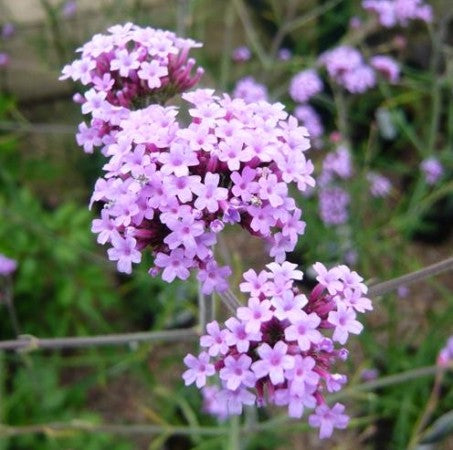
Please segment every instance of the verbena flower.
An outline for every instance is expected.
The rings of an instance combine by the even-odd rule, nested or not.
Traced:
[[[263,100],[268,101],[268,91],[265,85],[258,83],[252,76],[248,76],[239,80],[236,84],[232,94],[234,98],[238,98],[243,99],[246,103],[257,102]]]
[[[424,160],[420,163],[420,168],[425,178],[426,183],[430,185],[435,185],[439,181],[442,176],[444,171],[442,165],[439,160],[434,157],[431,157]]]
[[[83,114],[90,114],[92,118],[89,125],[85,123],[80,124],[77,139],[87,152],[91,152],[94,146],[98,146],[99,138],[104,142],[110,140],[110,135],[115,133],[120,121],[127,117],[130,111],[151,103],[162,103],[176,94],[187,90],[198,82],[203,73],[203,69],[199,68],[192,74],[196,61],[188,56],[189,51],[202,45],[192,40],[180,38],[170,31],[157,30],[149,27],[142,28],[129,23],[108,28],[109,34],[97,34],[79,49],[80,58],[63,68],[62,80],[70,78],[89,88],[86,93],[76,95],[77,102],[82,103]]]
[[[392,58],[388,56],[380,55],[376,55],[370,59],[370,64],[376,71],[380,73],[382,77],[391,83],[395,83],[399,81],[400,72],[400,68],[398,63]]]
[[[251,51],[250,50],[247,46],[238,46],[240,47],[236,47],[233,51],[232,56],[233,61],[238,62],[245,62],[251,59],[252,55]]]
[[[289,89],[289,93],[291,97],[295,102],[304,103],[306,102],[315,95],[322,91],[323,87],[322,81],[314,69],[307,69],[296,74],[291,80]]]
[[[382,175],[378,173],[374,172],[369,172],[367,175],[367,179],[370,184],[370,192],[373,197],[379,198],[383,198],[388,196],[392,189],[392,185],[389,179]]]
[[[424,2],[424,0],[362,0],[362,6],[365,10],[370,11],[376,14],[381,25],[387,28],[394,27],[398,25],[403,26],[407,26],[411,20],[421,20],[425,22],[432,22],[432,7]]]
[[[326,403],[325,392],[337,392],[347,381],[345,376],[334,371],[335,363],[347,358],[347,350],[338,344],[345,345],[351,334],[359,334],[363,327],[357,319],[358,314],[372,309],[371,301],[365,297],[367,288],[358,274],[343,265],[327,269],[321,262],[314,265],[318,283],[306,298],[295,284],[302,276],[296,265],[286,262],[279,264],[273,262],[258,274],[251,269],[244,274],[245,281],[240,285],[242,291],[250,294],[248,305],[238,309],[235,317],[228,318],[223,329],[215,320],[207,326],[208,334],[201,337],[200,345],[214,344],[210,359],[205,352],[201,353],[203,367],[198,370],[199,361],[190,355],[184,377],[187,385],[194,383],[205,385],[204,375],[207,367],[214,366],[215,372],[210,375],[203,390],[206,411],[221,418],[241,413],[244,405],[255,404],[260,407],[269,404],[286,406],[290,417],[301,418],[306,408],[315,410],[309,417],[309,424],[320,429],[320,438],[330,437],[334,428],[345,428],[348,422],[343,405],[337,403],[331,408]],[[211,378],[219,384],[208,385]],[[198,373],[202,381],[197,380]]]
[[[353,47],[344,45],[334,48],[324,53],[319,57],[319,61],[326,69],[329,76],[337,83],[342,86],[351,93],[356,94],[362,93],[375,86],[376,82],[375,73],[373,69],[365,62],[361,53]]]
[[[150,271],[153,275],[162,271],[162,278],[169,283],[176,278],[187,279],[192,269],[197,269],[203,292],[221,291],[227,288],[226,279],[232,271],[226,267],[220,267],[214,258],[213,250],[217,237],[226,224],[236,224],[268,242],[270,252],[279,261],[284,260],[286,253],[293,250],[299,235],[303,234],[305,227],[300,211],[289,193],[288,184],[294,182],[301,192],[315,183],[311,175],[314,165],[303,156],[309,145],[306,129],[299,127],[296,119],[287,115],[282,105],[263,102],[246,104],[243,100],[215,96],[211,90],[199,90],[182,95],[189,105],[189,114],[193,120],[185,128],[177,121],[178,109],[153,105],[141,110],[131,111],[118,124],[112,139],[103,143],[102,151],[109,159],[104,167],[105,176],[96,183],[91,202],[100,202],[104,205],[100,219],[94,219],[92,230],[99,234],[98,241],[112,246],[108,253],[111,260],[117,261],[119,270],[130,274],[132,264],[140,261],[142,252],[149,248],[156,260]]]
[[[17,262],[13,259],[9,258],[2,254],[0,254],[0,275],[2,276],[6,276],[10,275],[16,270],[17,266]]]

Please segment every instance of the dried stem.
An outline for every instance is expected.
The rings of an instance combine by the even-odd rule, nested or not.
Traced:
[[[376,297],[396,290],[399,286],[406,285],[416,282],[441,273],[453,269],[453,257],[447,259],[424,268],[388,281],[383,282],[370,287],[368,293],[369,297]]]
[[[0,341],[0,350],[8,350],[31,351],[41,349],[83,348],[88,347],[114,345],[130,345],[131,343],[142,342],[167,341],[168,342],[192,339],[198,339],[199,333],[194,329],[182,329],[178,330],[171,330],[118,334],[102,335],[86,337],[48,338],[41,339],[31,335],[22,335],[16,340]]]

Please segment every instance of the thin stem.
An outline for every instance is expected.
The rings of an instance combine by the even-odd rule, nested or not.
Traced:
[[[0,342],[0,350],[9,350],[30,351],[44,349],[78,348],[98,346],[117,345],[127,345],[137,342],[142,342],[165,341],[169,342],[190,339],[198,339],[199,333],[193,329],[182,329],[178,330],[171,330],[118,334],[102,335],[86,337],[48,338],[41,339],[31,335],[21,335],[17,340],[8,340]]]
[[[229,430],[224,427],[194,427],[155,425],[143,424],[94,424],[83,421],[74,420],[68,423],[60,422],[45,424],[41,424],[22,426],[18,426],[0,425],[0,437],[8,437],[35,433],[49,434],[73,432],[107,433],[123,435],[152,435],[164,433],[170,434],[215,436],[227,434]]]
[[[20,327],[15,308],[13,295],[12,282],[10,277],[7,277],[5,284],[4,297],[5,304],[8,310],[11,322],[12,327],[15,335],[17,337],[21,334]]]
[[[235,306],[231,301],[231,300],[228,295],[224,292],[220,293],[219,292],[219,297],[220,297],[223,303],[231,313],[235,314],[236,310]]]
[[[407,285],[441,273],[453,269],[453,256],[447,259],[424,268],[388,281],[383,282],[370,287],[368,293],[369,297],[374,297],[382,295],[395,290],[402,285]]]
[[[349,387],[338,393],[327,396],[326,400],[329,402],[337,401],[346,397],[348,398],[355,393],[362,392],[372,391],[377,389],[399,384],[412,380],[428,376],[432,376],[444,371],[447,369],[452,369],[451,365],[447,367],[440,367],[436,365],[431,366],[427,366],[410,370],[396,374],[383,377],[376,380]]]
[[[318,7],[311,10],[306,14],[302,16],[287,22],[281,27],[273,41],[271,50],[271,54],[275,56],[276,53],[286,35],[292,32],[305,25],[309,22],[315,19],[324,14],[345,0],[331,0],[323,4]]]
[[[442,370],[436,374],[434,385],[427,403],[425,408],[420,416],[417,421],[415,427],[408,445],[408,449],[415,449],[420,439],[423,430],[429,421],[438,403],[439,397],[440,396],[443,377],[445,372]]]
[[[213,319],[213,297],[210,295],[205,295],[202,291],[202,286],[199,282],[198,297],[199,320],[200,332],[204,332],[207,323]]]
[[[223,48],[221,60],[220,87],[223,91],[227,91],[227,84],[228,82],[231,64],[232,44],[233,29],[234,23],[234,10],[230,2],[226,7],[225,15],[224,36]]]
[[[244,30],[250,43],[258,57],[262,65],[266,69],[268,69],[271,63],[265,51],[260,42],[260,39],[256,32],[251,20],[247,9],[242,0],[233,0],[233,4],[241,21],[243,25]]]

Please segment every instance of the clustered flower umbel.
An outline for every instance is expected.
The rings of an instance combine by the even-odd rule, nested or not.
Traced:
[[[399,25],[403,27],[408,25],[411,20],[420,20],[428,23],[432,21],[432,7],[424,2],[424,0],[363,0],[362,5],[365,10],[376,14],[381,25],[387,28],[391,28]]]
[[[303,274],[285,260],[286,253],[293,250],[305,227],[299,210],[287,187],[293,182],[301,192],[316,184],[312,177],[313,165],[303,154],[310,147],[306,128],[299,126],[297,119],[287,114],[282,103],[249,102],[203,89],[182,93],[197,82],[202,70],[191,73],[196,62],[188,57],[188,51],[199,44],[179,38],[172,33],[127,24],[110,28],[110,35],[97,35],[81,49],[82,58],[65,67],[63,78],[71,78],[89,87],[87,93],[75,95],[85,114],[91,116],[90,124],[81,123],[77,139],[87,153],[99,147],[108,160],[104,167],[105,175],[97,181],[91,201],[102,203],[101,217],[93,221],[92,230],[98,234],[98,242],[111,245],[108,254],[122,272],[131,273],[133,264],[141,261],[143,251],[149,249],[155,259],[149,273],[170,282],[177,278],[186,280],[195,268],[204,293],[226,290],[230,267],[219,267],[213,250],[218,234],[226,224],[237,224],[269,244],[269,254],[274,260],[258,275],[252,270],[245,272],[241,290],[250,294],[248,305],[237,309],[237,317],[229,318],[223,331],[215,321],[207,326],[208,335],[202,337],[201,345],[209,349],[197,358],[189,355],[184,359],[190,368],[184,375],[187,385],[195,381],[199,388],[205,385],[206,377],[218,372],[223,383],[222,389],[211,386],[211,412],[219,415],[240,413],[244,403],[288,405],[291,417],[301,417],[304,407],[316,408],[308,423],[319,428],[321,437],[328,437],[334,428],[344,428],[348,421],[343,405],[327,406],[322,393],[336,391],[347,381],[345,376],[332,373],[333,362],[347,358],[347,350],[335,347],[335,341],[344,345],[350,333],[358,334],[362,328],[355,314],[372,308],[361,278],[344,265],[328,270],[320,263],[315,264],[319,283],[307,299],[294,284]],[[182,94],[189,117],[187,126],[178,121],[179,109],[163,104],[176,93]],[[215,366],[209,362],[210,357],[219,357]]]
[[[83,132],[78,135],[79,144],[89,149],[100,144],[109,161],[104,167],[106,175],[96,183],[92,201],[104,203],[100,219],[94,220],[92,230],[99,235],[98,242],[111,245],[108,254],[121,272],[132,273],[132,263],[140,262],[143,250],[149,247],[154,257],[154,265],[149,272],[154,275],[162,269],[162,278],[169,283],[176,278],[188,279],[191,269],[197,269],[204,293],[227,290],[226,279],[232,270],[217,264],[213,252],[216,236],[226,224],[239,224],[253,235],[263,238],[270,246],[269,254],[280,262],[295,246],[299,235],[304,233],[305,224],[301,219],[301,211],[288,191],[288,183],[295,182],[300,192],[313,185],[313,165],[303,154],[310,147],[306,129],[299,126],[297,120],[286,113],[281,103],[254,102],[247,104],[242,99],[231,99],[228,95],[216,96],[213,90],[201,89],[181,95],[189,106],[190,124],[184,127],[177,121],[178,111],[175,107],[166,107],[155,104],[131,112],[132,101],[125,106],[115,106],[117,88],[112,91],[90,89],[85,95],[82,112],[93,115],[93,122],[102,117],[102,126],[113,125],[104,136]],[[145,36],[154,36],[152,29],[143,30],[132,26],[110,28],[112,41],[128,46],[113,53],[128,52],[130,41],[142,44]],[[110,79],[131,80],[131,71],[138,71],[126,56],[127,66],[113,64],[104,75]],[[160,84],[158,76],[151,94],[140,80],[144,91],[137,96],[158,95],[177,83],[168,78],[168,84]],[[156,54],[153,44],[160,48],[163,42],[151,40],[146,52]],[[77,62],[63,69],[66,75],[80,66]],[[83,46],[88,59],[93,52],[92,44]],[[96,75],[90,73],[86,83],[91,84]],[[171,34],[172,40],[164,46],[167,51],[171,41],[180,42]],[[149,58],[143,50],[139,52],[145,62]],[[109,53],[112,62],[121,59]],[[192,83],[186,83],[178,87],[182,90]],[[163,63],[170,64],[173,58],[169,57]],[[156,32],[164,38],[167,32]]]
[[[319,194],[319,214],[322,221],[327,225],[341,225],[348,221],[348,208],[350,201],[350,194],[342,187],[341,182],[351,178],[353,174],[353,168],[350,150],[343,143],[336,147],[334,151],[328,153],[323,161],[321,174],[318,178]]]
[[[143,28],[129,23],[108,28],[109,34],[96,34],[91,40],[78,49],[81,54],[80,58],[63,68],[62,80],[70,78],[90,88],[83,94],[74,95],[75,101],[82,104],[82,112],[92,116],[89,126],[83,121],[79,126],[77,142],[90,154],[95,146],[103,146],[103,153],[107,152],[105,145],[112,142],[120,121],[128,117],[129,111],[153,103],[160,103],[176,94],[181,93],[195,85],[203,75],[203,69],[199,68],[192,74],[195,63],[194,59],[188,57],[189,50],[202,45],[190,39],[183,39],[169,31],[157,30],[149,27]]]
[[[308,420],[311,426],[320,428],[320,438],[330,437],[334,428],[345,428],[349,419],[344,413],[344,406],[338,403],[331,408],[326,404],[325,393],[338,392],[347,381],[347,376],[334,372],[335,362],[347,360],[348,352],[343,346],[351,334],[359,334],[364,327],[357,319],[357,313],[364,313],[372,308],[371,301],[365,297],[367,288],[357,273],[342,265],[328,269],[321,263],[314,264],[318,283],[306,297],[295,284],[303,275],[294,264],[287,262],[280,264],[274,262],[267,265],[267,269],[257,273],[252,269],[244,274],[244,282],[240,284],[240,290],[249,295],[248,305],[238,308],[235,317],[229,318],[221,328],[215,320],[207,325],[207,334],[201,337],[200,345],[206,349],[197,356],[190,354],[185,357],[184,361],[188,368],[183,375],[186,385],[194,384],[204,392],[206,410],[221,418],[242,413],[244,404],[262,406],[269,404],[286,406],[290,417],[301,418],[305,408],[314,409]],[[208,384],[208,379],[215,378],[218,383]]]

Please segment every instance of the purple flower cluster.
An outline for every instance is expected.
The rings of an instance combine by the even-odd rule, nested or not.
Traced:
[[[399,80],[400,72],[400,68],[398,63],[392,58],[388,56],[382,55],[376,55],[370,59],[370,64],[383,78],[391,83],[397,83]]]
[[[387,28],[394,27],[398,25],[403,26],[407,26],[411,20],[421,20],[425,22],[432,22],[432,7],[424,2],[424,0],[363,0],[362,5],[365,10],[370,11],[376,14],[381,25]]]
[[[320,139],[324,132],[324,128],[320,117],[314,108],[311,105],[305,104],[303,105],[299,105],[295,108],[294,113],[295,116],[302,124],[307,130],[314,146],[317,148],[321,147],[321,143]]]
[[[304,128],[299,127],[296,119],[287,115],[282,105],[263,102],[246,104],[243,100],[215,96],[214,91],[200,89],[182,96],[189,104],[191,123],[186,127],[180,126],[176,119],[178,112],[175,108],[152,105],[144,109],[130,112],[128,117],[120,122],[113,141],[105,145],[103,151],[110,159],[104,167],[107,175],[97,181],[91,202],[100,201],[104,204],[100,219],[94,220],[92,230],[98,234],[98,242],[113,246],[108,252],[110,260],[118,261],[118,271],[131,273],[131,264],[140,262],[142,250],[150,248],[155,259],[151,273],[155,274],[162,270],[162,278],[169,283],[176,278],[187,279],[191,269],[196,268],[205,293],[225,290],[227,286],[225,279],[230,273],[229,267],[220,268],[214,258],[212,249],[217,240],[216,235],[228,224],[239,224],[253,235],[265,239],[270,245],[270,255],[282,261],[287,252],[294,249],[299,235],[304,233],[305,224],[301,219],[301,211],[289,195],[288,184],[294,181],[301,192],[314,184],[312,163],[302,153],[310,147]]]
[[[161,103],[176,94],[183,92],[196,84],[203,73],[203,69],[199,68],[192,74],[196,61],[188,57],[189,49],[202,46],[193,40],[179,38],[172,32],[140,27],[128,23],[109,28],[109,35],[97,34],[79,50],[81,57],[63,68],[62,80],[70,78],[90,88],[83,95],[77,93],[74,100],[82,104],[82,112],[93,116],[89,127],[84,121],[80,124],[77,139],[86,152],[93,152],[93,146],[98,146],[111,140],[119,122],[127,116],[130,110],[152,103]]]
[[[337,83],[342,86],[351,93],[355,94],[362,93],[375,86],[376,82],[376,76],[374,71],[364,60],[361,53],[353,47],[344,45],[337,47],[322,54],[319,60],[320,63],[325,66],[329,76]]]
[[[382,175],[378,173],[374,172],[369,172],[367,175],[367,179],[370,185],[370,192],[373,197],[380,198],[384,198],[386,197],[391,193],[392,185],[389,179]]]
[[[345,180],[351,178],[353,174],[352,158],[349,149],[343,145],[339,145],[334,151],[327,154],[323,162],[322,171],[318,178],[319,192],[319,214],[323,222],[327,225],[341,225],[348,221],[348,208],[350,201],[349,193],[342,187],[338,185],[341,180]]]
[[[443,175],[443,167],[439,160],[434,157],[430,157],[422,161],[420,165],[420,168],[424,175],[426,183],[430,185],[435,185]]]
[[[318,283],[307,298],[294,283],[304,275],[293,264],[286,262],[279,264],[274,262],[267,265],[267,269],[257,273],[252,269],[244,273],[244,282],[240,284],[241,291],[249,295],[248,305],[237,309],[236,316],[228,319],[222,329],[215,320],[207,325],[207,334],[201,337],[200,344],[205,350],[197,357],[190,354],[183,360],[188,368],[183,375],[186,386],[194,383],[204,391],[207,411],[221,418],[241,413],[244,405],[263,406],[268,403],[287,407],[289,417],[301,418],[305,408],[314,409],[314,413],[308,419],[311,426],[320,428],[320,438],[330,437],[334,428],[345,428],[348,422],[343,405],[336,404],[332,409],[326,404],[323,393],[339,391],[347,380],[346,376],[333,372],[333,366],[339,360],[347,360],[348,352],[343,346],[351,334],[359,334],[364,327],[357,319],[357,313],[363,313],[372,309],[371,301],[365,297],[367,290],[360,275],[343,265],[327,270],[322,263],[314,263]],[[221,386],[206,386],[207,379],[217,374]]]
[[[292,99],[296,102],[300,103],[304,103],[311,99],[315,95],[321,92],[323,88],[323,83],[314,69],[307,69],[295,75],[290,82],[289,93]]]
[[[250,60],[252,56],[252,54],[250,50],[247,46],[239,46],[233,50],[232,57],[233,61],[238,62],[245,62]]]
[[[6,276],[10,275],[16,270],[17,266],[17,262],[13,259],[9,258],[2,254],[0,254],[0,276]]]
[[[263,100],[268,102],[268,92],[266,86],[262,84],[257,82],[252,76],[248,76],[241,79],[237,82],[232,94],[234,98],[238,98],[242,99],[247,103],[257,102]]]

